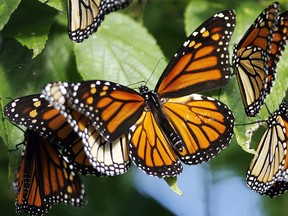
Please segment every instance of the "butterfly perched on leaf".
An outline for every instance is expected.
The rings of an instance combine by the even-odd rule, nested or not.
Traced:
[[[109,12],[115,11],[126,8],[133,0],[67,0],[67,4],[68,22],[69,28],[68,32],[70,39],[76,42],[81,42],[98,29],[98,28],[104,19],[105,15],[111,13]]]
[[[58,146],[54,143],[48,141],[33,130],[27,129],[25,133],[24,143],[24,147],[22,151],[22,156],[13,186],[16,192],[16,212],[17,214],[23,211],[31,215],[42,215],[47,212],[54,204],[67,204],[79,207],[86,205],[87,202],[85,194],[84,186],[81,182],[80,178],[74,169],[72,164],[69,163],[61,153]]]
[[[254,116],[258,113],[266,98],[273,86],[277,70],[277,64],[284,50],[288,36],[288,12],[285,12],[279,15],[279,4],[274,2],[265,9],[257,18],[244,35],[238,44],[234,47],[233,60],[233,65],[236,75],[243,103],[247,116]]]
[[[287,151],[288,129],[288,101],[283,100],[279,107],[275,112],[270,115],[266,121],[268,126],[261,139],[257,148],[256,154],[252,160],[249,167],[247,175],[247,184],[252,190],[257,192],[263,195],[267,195],[271,197],[283,194],[288,188],[288,158]]]
[[[89,117],[94,128],[107,140],[112,142],[128,132],[128,137],[130,156],[136,165],[150,175],[161,177],[172,177],[182,172],[182,166],[179,159],[187,164],[198,164],[209,160],[214,157],[224,148],[228,145],[233,134],[234,116],[226,105],[215,99],[198,94],[195,92],[207,91],[225,85],[230,79],[229,55],[228,50],[229,42],[235,26],[235,11],[227,10],[218,13],[211,17],[196,29],[188,38],[174,56],[164,71],[159,80],[154,91],[144,86],[139,87],[140,93],[123,85],[107,81],[96,80],[77,83],[60,82],[48,84],[44,89],[42,93],[49,102],[65,116],[72,127],[79,127],[76,119],[67,113],[67,109],[73,109]],[[81,136],[88,137],[86,128]]]
[[[4,114],[12,123],[23,125],[30,129],[35,131],[42,136],[48,141],[55,143],[60,147],[63,153],[73,165],[75,169],[85,175],[110,176],[121,174],[127,171],[130,166],[130,161],[127,148],[125,149],[127,145],[125,141],[121,139],[113,143],[107,143],[98,133],[94,133],[93,137],[95,138],[94,146],[98,148],[92,150],[96,156],[93,161],[89,156],[87,156],[82,142],[82,138],[78,136],[78,135],[68,123],[62,114],[45,100],[44,97],[39,94],[35,94],[18,98],[7,104],[4,109]],[[70,114],[83,125],[89,125],[89,118],[78,112],[74,111]],[[93,166],[91,163],[95,163],[96,160],[97,164]],[[122,151],[118,150],[120,146]]]

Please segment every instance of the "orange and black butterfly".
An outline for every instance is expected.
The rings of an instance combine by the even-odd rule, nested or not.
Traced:
[[[42,92],[51,103],[65,115],[67,106],[73,108],[89,117],[95,129],[108,141],[114,141],[124,134],[128,133],[128,139],[131,157],[137,166],[144,170],[147,174],[162,177],[170,177],[179,174],[182,170],[182,166],[178,158],[187,164],[198,164],[209,160],[214,157],[224,148],[228,145],[233,134],[234,116],[226,105],[212,98],[197,94],[195,92],[205,91],[225,85],[229,80],[230,76],[229,55],[228,48],[230,39],[235,26],[235,12],[230,10],[217,13],[196,29],[174,56],[162,74],[154,91],[150,90],[145,86],[140,86],[140,93],[123,85],[107,81],[84,81],[80,83],[56,83],[48,84]],[[67,121],[74,127],[76,121],[68,117]]]
[[[67,6],[68,22],[69,28],[68,32],[70,39],[76,42],[81,42],[98,29],[98,28],[104,19],[105,15],[110,13],[110,12],[119,10],[128,7],[132,0],[67,0]]]
[[[95,141],[93,150],[95,157],[92,162],[89,156],[86,155],[82,141],[78,134],[74,132],[73,128],[68,124],[65,117],[56,109],[45,100],[44,97],[39,94],[25,96],[14,100],[7,104],[4,109],[4,114],[12,123],[23,125],[32,130],[34,130],[50,142],[57,143],[61,149],[63,153],[78,171],[85,175],[110,176],[121,174],[127,171],[130,166],[130,161],[127,147],[125,150],[126,142],[120,138],[117,142],[111,143],[107,143],[99,134],[99,132],[94,134]],[[71,115],[80,122],[82,126],[89,125],[89,119],[82,114],[74,110]],[[122,151],[117,150],[123,146]]]
[[[257,153],[252,160],[249,167],[247,175],[247,184],[252,190],[257,192],[263,195],[267,195],[271,197],[283,194],[288,188],[288,156],[287,152],[288,126],[288,102],[283,100],[279,108],[275,112],[271,114],[267,120],[268,127],[264,133],[260,141],[257,149]]]
[[[258,113],[266,98],[273,86],[276,75],[277,64],[281,56],[287,42],[288,34],[287,27],[288,29],[288,13],[286,12],[279,15],[279,4],[276,2],[267,7],[257,18],[234,49],[233,58],[233,65],[236,75],[245,111],[248,116],[254,116]]]
[[[81,179],[75,171],[72,164],[67,161],[55,143],[48,141],[33,130],[27,129],[25,133],[24,143],[24,147],[22,151],[22,158],[13,185],[16,191],[16,212],[17,214],[23,211],[31,215],[42,215],[47,212],[55,204],[68,204],[79,207],[86,205],[87,202],[85,194],[84,186],[81,182]]]

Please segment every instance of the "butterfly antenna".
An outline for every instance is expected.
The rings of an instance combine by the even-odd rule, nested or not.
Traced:
[[[149,77],[145,83],[146,86],[147,84],[151,78],[155,71],[158,66],[163,59],[163,57],[161,57],[158,61],[152,72]]]
[[[145,86],[146,84],[147,83],[143,80],[144,81],[140,81],[127,85],[128,86],[137,85],[143,83],[144,83]],[[138,89],[138,87],[134,87],[131,89]]]
[[[223,87],[219,88],[218,95],[218,99],[220,102],[220,96],[222,88]]]
[[[12,101],[14,100],[14,99],[8,96],[4,97],[8,99]]]
[[[271,113],[266,103],[264,101],[264,104],[269,114],[270,116],[271,114]]]

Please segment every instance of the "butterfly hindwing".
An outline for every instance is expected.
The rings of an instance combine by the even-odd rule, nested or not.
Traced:
[[[275,112],[271,114],[267,121],[268,127],[264,133],[261,139],[257,148],[257,153],[252,160],[249,167],[247,175],[247,185],[253,190],[261,194],[267,195],[271,197],[284,193],[288,188],[286,183],[284,182],[288,180],[288,165],[287,144],[287,140],[288,136],[287,132],[288,126],[288,118],[287,114],[288,110],[288,103],[285,101],[283,101],[280,106]]]
[[[83,141],[85,148],[86,153],[89,157],[91,163],[99,172],[104,173],[108,176],[112,176],[122,174],[128,170],[130,166],[130,160],[128,152],[128,144],[127,137],[125,134],[113,142],[107,142],[100,134],[98,130],[96,130],[94,126],[91,124],[85,128],[83,135]]]
[[[67,0],[67,7],[68,19],[69,31],[68,31],[70,39],[76,42],[81,42],[98,29],[98,28],[104,19],[105,15],[113,11],[119,10],[127,7],[131,2],[131,0]]]
[[[163,108],[169,120],[183,141],[184,147],[181,151],[176,151],[183,162],[187,164],[196,164],[205,162],[216,156],[224,148],[228,146],[232,137],[235,120],[233,115],[226,105],[212,98],[197,94],[194,94],[177,98],[172,98],[168,100],[163,104]]]
[[[24,147],[23,149],[22,156],[16,178],[13,184],[16,190],[16,213],[24,211],[31,215],[42,215],[48,211],[54,204],[68,204],[79,207],[87,204],[84,187],[78,175],[73,171],[73,166],[68,163],[60,152],[56,144],[48,141],[32,130],[28,129],[25,133]]]
[[[130,154],[132,159],[137,166],[149,175],[152,175],[160,177],[172,177],[182,172],[182,165],[178,159],[176,154],[172,148],[167,141],[164,134],[159,127],[152,113],[150,112],[143,112],[142,116],[139,119],[130,129],[128,137],[129,141],[130,150]]]

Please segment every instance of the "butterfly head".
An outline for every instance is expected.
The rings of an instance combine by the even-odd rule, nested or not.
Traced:
[[[139,88],[140,93],[143,94],[147,93],[151,91],[146,85],[141,85]]]

